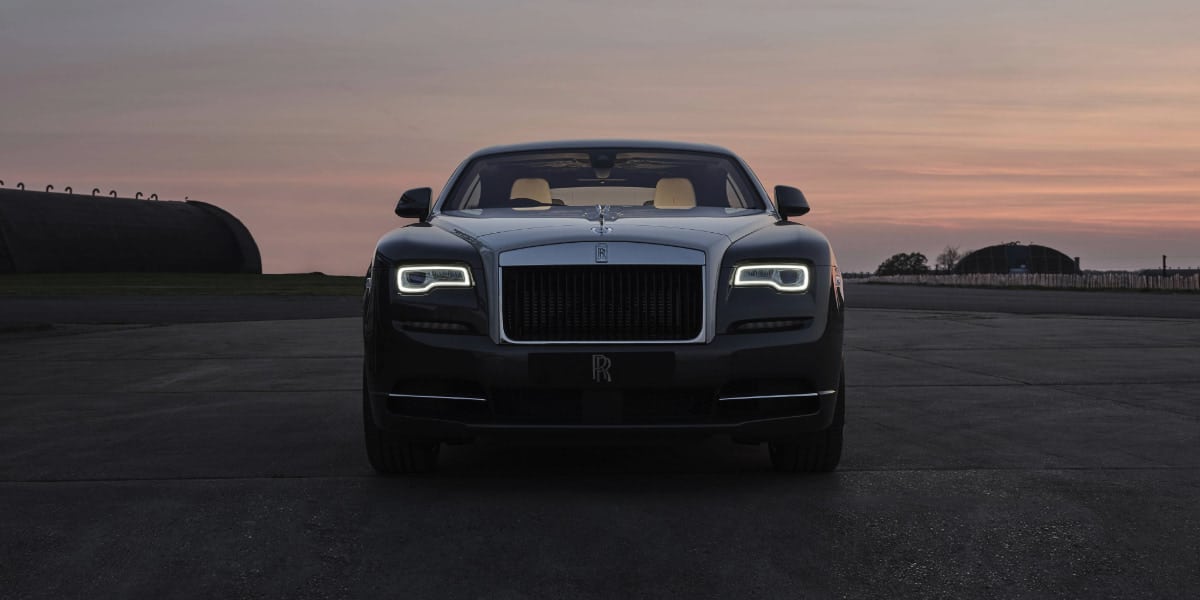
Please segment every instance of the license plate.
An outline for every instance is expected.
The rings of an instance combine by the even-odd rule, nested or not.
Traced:
[[[529,371],[531,383],[573,388],[618,386],[625,387],[660,383],[673,377],[675,362],[674,354],[670,352],[647,352],[615,353],[537,353],[529,355]]]

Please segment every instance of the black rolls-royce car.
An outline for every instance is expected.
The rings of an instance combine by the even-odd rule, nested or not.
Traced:
[[[845,407],[843,364],[843,285],[830,244],[821,233],[788,219],[808,213],[807,201],[797,188],[776,186],[774,203],[745,163],[726,149],[707,145],[635,141],[570,141],[495,147],[476,152],[460,165],[436,200],[428,187],[405,191],[394,212],[417,221],[381,237],[368,275],[363,318],[365,351],[363,397],[365,437],[370,463],[381,474],[423,472],[435,468],[440,443],[463,443],[482,436],[650,436],[727,434],[740,443],[767,443],[774,468],[784,471],[832,471],[840,460]]]

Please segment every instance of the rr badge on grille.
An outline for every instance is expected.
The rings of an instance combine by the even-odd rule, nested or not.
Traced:
[[[592,377],[595,383],[612,383],[612,378],[610,372],[612,364],[612,359],[602,354],[592,354]]]
[[[598,243],[595,247],[595,263],[608,263],[608,247],[606,243]]]

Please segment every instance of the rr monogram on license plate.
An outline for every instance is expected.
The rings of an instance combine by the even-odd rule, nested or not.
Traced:
[[[575,387],[601,387],[618,386],[625,387],[659,383],[673,375],[675,360],[674,354],[670,352],[591,352],[587,353],[537,353],[529,355],[529,374],[534,384]]]

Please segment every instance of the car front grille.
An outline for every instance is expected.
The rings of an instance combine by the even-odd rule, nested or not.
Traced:
[[[509,340],[520,342],[590,342],[691,341],[701,334],[703,317],[703,266],[647,265],[508,266],[502,269],[502,320],[505,334]]]

